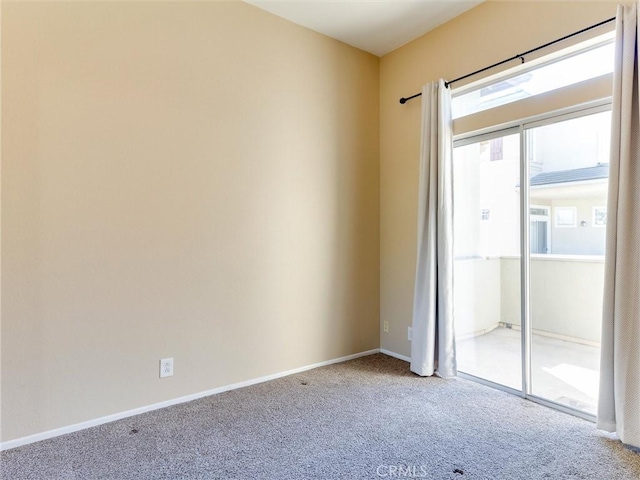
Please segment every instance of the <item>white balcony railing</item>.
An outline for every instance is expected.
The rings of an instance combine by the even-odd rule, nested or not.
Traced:
[[[531,257],[530,272],[530,299],[532,328],[537,333],[595,346],[600,344],[604,269],[604,258],[600,256],[548,255],[535,255]],[[507,324],[519,328],[521,315],[520,262],[519,257],[500,257],[456,259],[454,271],[454,312],[456,324],[456,337],[463,338],[486,333],[501,324]]]

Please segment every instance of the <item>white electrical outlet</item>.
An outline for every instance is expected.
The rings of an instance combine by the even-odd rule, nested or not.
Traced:
[[[164,378],[166,377],[173,376],[174,364],[174,359],[172,358],[168,358],[164,359],[160,359],[160,378]]]
[[[408,341],[412,341],[412,327],[408,327]]]
[[[389,333],[389,323],[388,321],[384,321],[383,324],[383,330],[385,333]]]

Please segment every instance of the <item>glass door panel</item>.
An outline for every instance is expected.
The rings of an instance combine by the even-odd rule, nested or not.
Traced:
[[[599,367],[605,240],[606,207],[609,164],[610,112],[606,111],[529,129],[527,133],[527,159],[529,166],[530,284],[531,394],[564,405],[592,414],[596,413]]]
[[[454,205],[454,310],[458,371],[522,391],[521,315],[520,246],[520,137],[517,131],[512,134],[490,138],[454,148],[453,163]]]

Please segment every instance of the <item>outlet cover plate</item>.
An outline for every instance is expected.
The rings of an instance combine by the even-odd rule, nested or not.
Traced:
[[[160,378],[164,378],[166,377],[173,376],[174,359],[172,358],[167,358],[165,359],[161,359],[160,362]]]

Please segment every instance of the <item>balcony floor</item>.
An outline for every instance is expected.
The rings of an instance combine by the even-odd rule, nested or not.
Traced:
[[[532,394],[558,403],[576,408],[592,414],[596,414],[598,386],[600,354],[599,348],[540,335],[532,334]],[[458,341],[456,348],[458,370],[500,384],[521,390],[521,331],[499,327],[486,334]]]

